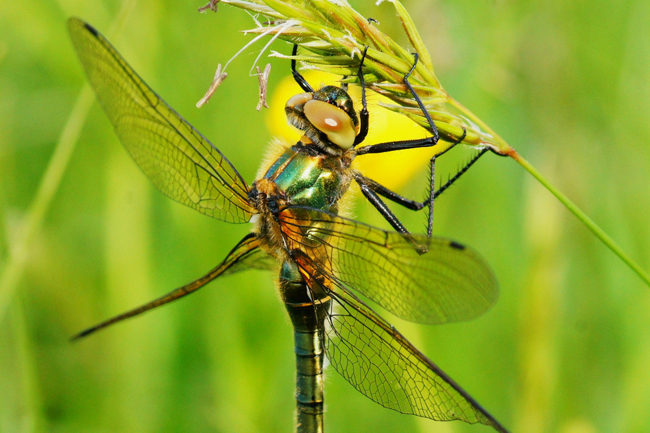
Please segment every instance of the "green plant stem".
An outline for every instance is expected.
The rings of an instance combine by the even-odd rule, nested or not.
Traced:
[[[447,102],[456,108],[485,132],[489,134],[493,137],[492,149],[504,156],[512,156],[511,153],[516,153],[514,149],[502,138],[495,132],[477,116],[459,102],[450,96],[448,96]]]
[[[0,277],[0,319],[4,316],[26,265],[32,243],[36,235],[40,230],[44,218],[57,191],[90,109],[94,100],[94,94],[87,83],[79,95],[66,124],[61,134],[52,157],[39,185],[37,192],[22,223],[19,236],[14,244],[10,246],[10,252],[9,259]]]
[[[525,159],[519,154],[497,134],[469,110],[457,101],[450,97],[448,102],[488,133],[494,137],[494,143],[498,148],[498,153],[505,156],[510,156],[522,166],[562,203],[599,239],[615,254],[625,263],[650,287],[650,276],[630,257],[618,246],[614,240],[610,237],[592,220],[583,212],[567,197],[556,188],[545,178]]]
[[[557,189],[545,178],[526,160],[513,150],[510,156],[521,165],[561,202],[580,220],[590,229],[595,236],[599,239],[637,274],[646,284],[650,286],[650,276],[630,257],[616,244],[614,240],[610,237],[592,220],[583,212],[567,197]]]
[[[33,240],[39,232],[45,216],[65,174],[70,158],[75,148],[91,107],[94,101],[94,94],[87,82],[80,93],[66,122],[44,175],[41,180],[35,197],[31,204],[21,225],[19,234],[14,244],[9,246],[9,259],[0,274],[0,320],[4,316],[25,268]],[[114,34],[125,21],[136,3],[136,0],[126,0],[109,32]]]

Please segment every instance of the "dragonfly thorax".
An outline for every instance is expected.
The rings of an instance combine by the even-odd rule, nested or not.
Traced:
[[[275,218],[282,208],[286,207],[289,204],[285,192],[280,190],[275,182],[265,178],[263,178],[254,182],[248,196],[250,202],[258,211],[262,218]]]
[[[275,195],[282,211],[282,206],[301,206],[313,208],[332,213],[337,213],[337,203],[349,188],[352,176],[350,165],[354,157],[354,152],[348,152],[343,155],[337,156],[324,152],[317,145],[304,136],[300,142],[288,149],[268,168],[263,177],[253,184],[253,188],[266,194],[267,200]]]
[[[314,209],[331,214],[337,214],[339,210],[339,202],[349,188],[352,177],[351,163],[355,152],[350,152],[337,156],[324,152],[307,138],[308,143],[299,142],[280,155],[266,171],[264,175],[253,183],[248,195],[249,203],[257,209],[259,216],[256,220],[255,232],[268,240],[269,250],[276,251],[276,257],[282,254],[279,250],[283,248],[281,229],[281,219],[292,216],[295,208]]]
[[[285,106],[285,110],[289,123],[304,132],[306,136],[325,152],[334,155],[340,155],[352,147],[359,131],[359,121],[350,96],[341,88],[334,86],[326,86],[314,93],[301,93],[290,98]]]

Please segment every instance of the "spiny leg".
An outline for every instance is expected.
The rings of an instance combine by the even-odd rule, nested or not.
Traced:
[[[372,191],[410,210],[418,211],[427,206],[429,198],[428,198],[421,202],[404,197],[373,180],[358,173],[355,176],[355,180],[364,184]],[[488,148],[483,148],[461,169],[434,193],[434,198],[437,198],[453,184],[483,155],[490,149]]]
[[[430,161],[430,174],[429,195],[426,201],[421,203],[404,198],[374,182],[373,184],[356,179],[359,184],[364,195],[396,230],[404,233],[408,233],[404,226],[376,194],[380,194],[398,203],[414,210],[420,210],[426,204],[429,209],[427,229],[427,234],[430,238],[432,234],[434,202],[436,196],[435,191],[435,159],[440,156],[464,140],[467,132],[463,126],[463,135],[454,144],[443,151],[433,156]],[[424,147],[433,147],[439,140],[439,134],[436,126],[422,101],[409,81],[410,76],[416,68],[418,61],[418,54],[414,53],[414,64],[405,76],[403,80],[428,122],[433,135],[424,139],[409,140],[381,143],[357,149],[357,156],[369,153],[380,153]],[[360,69],[359,74],[362,87],[362,96],[365,110],[365,85]],[[373,190],[372,186],[381,187]],[[450,186],[446,184],[445,189]]]
[[[478,161],[478,159],[490,150],[492,150],[488,147],[484,147],[468,162],[452,177],[434,193],[434,199],[440,195],[458,180],[462,175],[466,173],[471,166]]]
[[[405,227],[388,207],[384,201],[379,196],[380,192],[377,191],[376,187],[384,188],[385,191],[390,191],[374,181],[359,174],[354,177],[361,191],[366,198],[379,212],[389,223],[395,230],[401,233],[408,234],[409,232]],[[405,199],[410,203],[415,203],[415,202]],[[419,210],[414,208],[413,208],[415,210]]]
[[[430,185],[429,193],[426,199],[420,202],[403,196],[389,189],[377,182],[358,173],[354,177],[364,195],[391,225],[394,229],[402,233],[408,233],[404,226],[390,210],[379,196],[383,197],[393,202],[410,210],[417,211],[429,206],[431,202],[437,198],[460,178],[473,165],[477,162],[479,158],[490,150],[489,148],[482,148],[474,157],[443,185],[437,190],[434,189],[432,181]],[[429,236],[432,232],[432,215],[430,212],[428,228]],[[433,195],[430,191],[434,191]]]
[[[396,230],[406,234],[408,232],[397,218],[388,208],[377,194],[381,195],[388,199],[412,210],[419,210],[426,206],[429,208],[429,213],[427,227],[427,234],[430,238],[432,234],[434,201],[441,191],[435,193],[435,162],[436,158],[442,155],[462,141],[465,137],[467,131],[463,128],[464,133],[454,144],[440,153],[433,156],[430,161],[430,172],[429,193],[427,199],[422,202],[418,202],[405,198],[373,181],[360,175],[356,175],[355,179],[360,186],[364,195]],[[471,165],[475,163],[478,158],[476,157],[445,185],[441,189],[444,191],[463,174],[464,174]],[[367,152],[370,153],[380,153],[392,151],[390,149],[383,149],[379,152]],[[391,145],[397,145],[408,144],[407,142],[395,142]],[[485,153],[483,150],[479,156]]]
[[[433,156],[430,161],[430,176],[429,191],[428,204],[429,212],[427,226],[427,236],[430,237],[432,236],[432,230],[434,213],[435,189],[435,162],[437,157],[445,153],[450,149],[454,147],[465,139],[466,135],[466,130],[463,126],[463,134],[460,139],[456,141],[453,145],[444,151],[439,154]],[[424,111],[429,119],[428,112]],[[419,98],[416,97],[420,103]]]

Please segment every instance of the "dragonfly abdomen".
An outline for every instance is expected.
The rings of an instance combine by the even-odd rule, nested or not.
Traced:
[[[331,300],[324,292],[318,294],[311,291],[302,276],[296,263],[292,261],[284,261],[281,268],[279,290],[293,325],[297,373],[295,398],[297,402],[297,432],[323,432],[324,394],[323,390],[324,334],[324,321],[330,308]]]

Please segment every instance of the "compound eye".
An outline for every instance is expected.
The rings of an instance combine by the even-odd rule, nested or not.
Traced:
[[[308,121],[316,128],[327,135],[328,140],[344,150],[348,150],[354,143],[356,136],[356,131],[351,117],[344,111],[339,108],[325,102],[317,100],[310,100],[304,104],[304,114]]]
[[[304,104],[309,101],[314,97],[311,93],[301,93],[291,97],[286,104],[286,108],[288,108],[298,112],[302,112]]]

